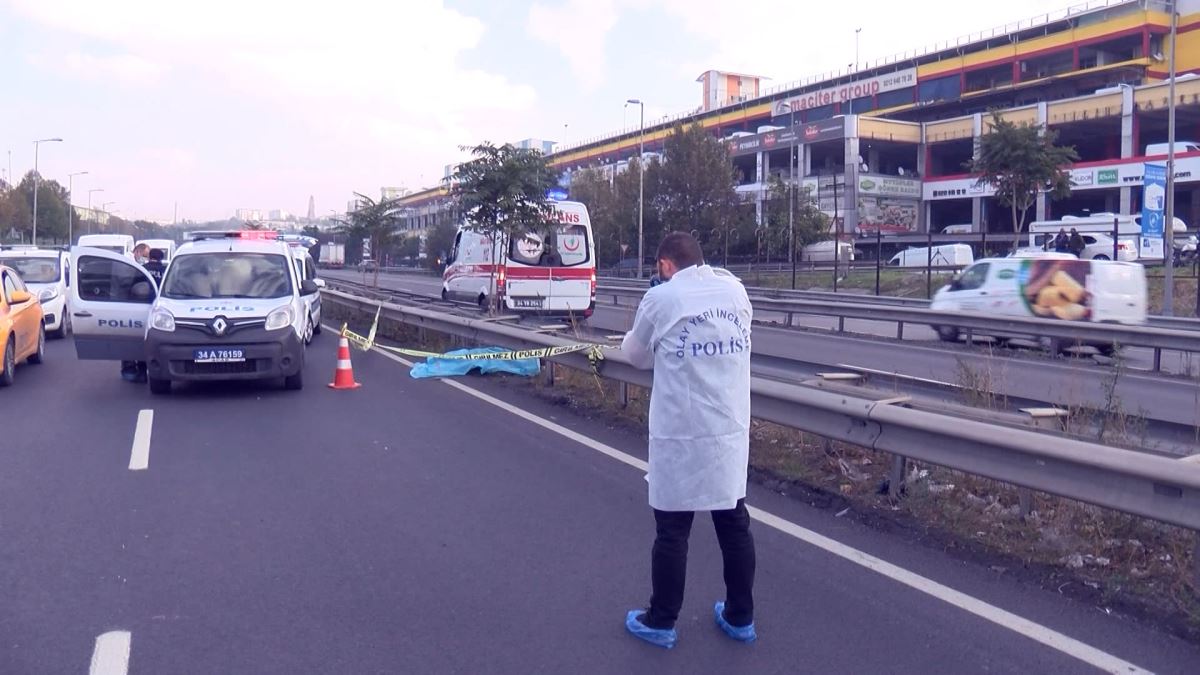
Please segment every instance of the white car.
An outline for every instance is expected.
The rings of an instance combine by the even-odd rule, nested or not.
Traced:
[[[289,245],[274,240],[274,232],[207,233],[198,240],[180,245],[164,275],[161,290],[147,270],[120,254],[100,249],[75,247],[72,251],[76,282],[72,289],[75,345],[79,358],[147,362],[150,390],[157,394],[169,393],[173,381],[240,380],[283,378],[286,389],[302,389],[305,354],[304,336],[310,317],[302,296],[315,292],[316,285],[297,274]]]
[[[70,295],[70,256],[65,251],[32,247],[14,247],[0,251],[0,263],[16,270],[30,292],[39,299],[43,308],[47,336],[53,338],[64,338],[70,329],[70,311],[68,299]]]

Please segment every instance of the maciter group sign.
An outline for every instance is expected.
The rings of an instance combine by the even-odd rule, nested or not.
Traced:
[[[917,72],[915,68],[904,70],[855,81],[806,93],[786,99],[776,101],[773,106],[773,116],[780,116],[837,103],[843,103],[859,98],[915,86],[917,82]]]

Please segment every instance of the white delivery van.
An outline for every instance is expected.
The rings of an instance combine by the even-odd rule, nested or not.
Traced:
[[[558,201],[552,203],[558,227],[547,235],[531,233],[506,243],[505,250],[487,234],[460,227],[443,276],[442,299],[468,300],[486,308],[493,293],[498,293],[506,310],[521,313],[589,318],[595,307],[596,277],[595,247],[590,219],[586,206],[580,202]]]
[[[1069,256],[1045,256],[1033,258],[989,258],[978,261],[959,274],[952,283],[935,292],[930,308],[939,311],[984,313],[988,314],[1136,325],[1145,323],[1147,316],[1147,289],[1144,266],[1135,263],[1077,259]],[[934,325],[940,339],[951,341],[958,339],[960,331],[954,326]]]
[[[974,261],[973,252],[970,246],[966,244],[947,244],[931,247],[916,247],[907,249],[898,253],[888,262],[888,266],[924,268],[928,266],[937,267],[958,267],[969,265]]]
[[[968,223],[966,224],[954,224],[946,226],[942,230],[942,234],[971,234],[974,230],[974,226]]]
[[[133,251],[135,244],[134,239],[131,235],[113,234],[90,234],[79,237],[77,246],[95,248],[111,251],[133,259]]]
[[[802,260],[808,262],[821,262],[832,263],[834,259],[834,250],[835,244],[834,240],[824,240],[805,246],[802,250]],[[853,245],[849,242],[842,241],[838,245],[838,259],[843,262],[852,262],[855,258],[855,251]]]
[[[163,254],[162,260],[164,264],[168,263],[173,256],[176,248],[176,244],[173,240],[167,239],[145,239],[136,241],[135,247],[145,244],[151,250],[160,250]]]

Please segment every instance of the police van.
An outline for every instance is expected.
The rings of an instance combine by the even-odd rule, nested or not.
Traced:
[[[71,301],[75,346],[80,359],[147,361],[150,390],[158,395],[170,392],[173,381],[241,380],[283,378],[286,389],[302,389],[305,339],[311,319],[302,296],[316,292],[315,283],[298,275],[289,245],[276,240],[274,231],[202,233],[177,249],[159,288],[149,272],[122,254],[98,248],[76,247],[71,250],[75,278]]]
[[[506,310],[517,313],[586,318],[594,312],[596,288],[596,260],[592,226],[586,206],[580,202],[556,201],[552,203],[558,227],[547,234],[529,233],[522,237],[515,237],[503,247],[489,235],[460,226],[443,278],[442,299],[467,300],[485,307],[493,294],[499,294]]]

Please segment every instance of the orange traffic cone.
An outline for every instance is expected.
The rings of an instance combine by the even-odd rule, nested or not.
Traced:
[[[328,385],[331,389],[355,389],[361,386],[360,384],[355,382],[350,358],[350,349],[348,340],[344,335],[340,337],[337,356],[337,364],[335,372],[334,381]]]

